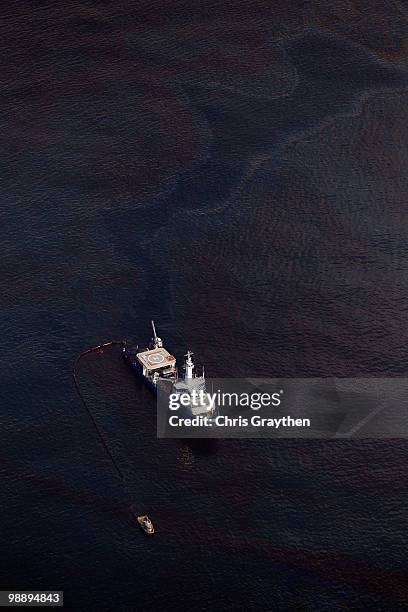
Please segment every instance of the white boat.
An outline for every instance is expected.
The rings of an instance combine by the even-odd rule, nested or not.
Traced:
[[[137,516],[137,520],[139,524],[146,534],[150,535],[154,534],[154,527],[152,522],[147,515]]]

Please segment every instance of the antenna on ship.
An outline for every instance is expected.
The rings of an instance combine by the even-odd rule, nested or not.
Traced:
[[[151,322],[153,333],[153,343],[155,348],[159,348],[163,346],[161,338],[158,337],[156,333],[156,330],[155,325],[153,319]]]
[[[188,379],[194,378],[193,377],[194,363],[192,359],[193,353],[189,350],[188,350],[186,355],[184,356],[186,357],[185,362],[185,378]]]

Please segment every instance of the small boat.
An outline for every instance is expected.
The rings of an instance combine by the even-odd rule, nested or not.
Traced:
[[[146,534],[150,535],[154,534],[154,527],[152,523],[152,522],[147,515],[137,516],[137,520],[142,529],[144,530]]]

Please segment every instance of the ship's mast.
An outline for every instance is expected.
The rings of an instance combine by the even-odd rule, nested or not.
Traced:
[[[194,363],[192,359],[193,352],[192,354],[192,352],[188,350],[186,355],[184,356],[186,357],[185,362],[185,379],[192,379],[193,377]]]
[[[156,330],[155,325],[153,319],[151,322],[153,333],[153,344],[155,348],[159,348],[163,346],[161,338],[158,337],[156,333]]]

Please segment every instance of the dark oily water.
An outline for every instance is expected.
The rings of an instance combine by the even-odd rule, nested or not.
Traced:
[[[401,441],[222,441],[193,445],[191,454],[174,440],[156,440],[155,400],[123,364],[118,345],[87,355],[77,365],[78,382],[109,454],[74,389],[71,367],[81,350],[115,338],[146,342],[153,316],[166,343],[178,356],[191,346],[212,376],[405,376],[408,326],[407,291],[407,114],[406,21],[400,3],[376,2],[369,7],[348,3],[237,3],[232,6],[204,3],[183,7],[176,3],[71,3],[69,7],[24,4],[2,7],[1,193],[2,387],[0,466],[3,500],[1,530],[1,586],[5,589],[64,589],[67,610],[248,609],[403,609],[408,600],[406,550],[406,443]],[[157,529],[153,538],[144,536],[134,516],[147,513]],[[256,360],[261,346],[266,360]]]

